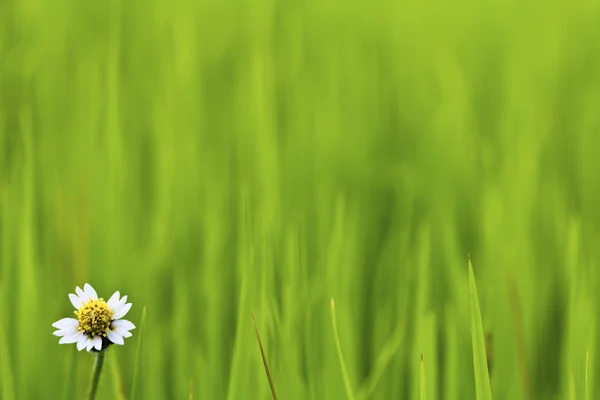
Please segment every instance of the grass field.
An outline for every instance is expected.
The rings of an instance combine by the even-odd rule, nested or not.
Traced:
[[[88,281],[105,299],[118,289],[134,304],[127,317],[138,327],[124,345],[110,347],[97,396],[101,399],[271,399],[252,319],[254,313],[279,399],[472,399],[488,378],[482,371],[488,359],[491,391],[495,399],[591,399],[600,397],[597,319],[600,242],[600,11],[598,2],[462,2],[445,5],[432,2],[254,1],[137,1],[7,0],[0,2],[0,399],[71,399],[84,397],[90,378],[93,356],[70,345],[58,345],[51,323],[74,312],[67,295]],[[478,326],[469,278],[468,253],[471,258],[483,325]],[[331,298],[335,300],[337,344],[331,312]],[[489,345],[487,357],[481,346],[484,334]]]

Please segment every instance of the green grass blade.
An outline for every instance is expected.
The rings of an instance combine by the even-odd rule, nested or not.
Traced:
[[[123,388],[123,384],[122,382],[120,369],[116,357],[115,359],[115,354],[108,354],[108,361],[111,372],[112,378],[112,389],[113,393],[112,398],[116,400],[126,400],[125,394]]]
[[[69,400],[75,398],[74,391],[74,386],[73,382],[75,381],[75,362],[76,352],[71,352],[67,359],[66,372],[63,387],[63,393],[62,398],[65,400]]]
[[[6,339],[5,333],[3,327],[1,319],[0,322],[0,365],[1,393],[3,399],[11,399],[15,398],[15,391],[14,386],[13,375],[11,369],[11,363],[9,358],[8,345]]]
[[[520,376],[523,387],[523,398],[527,400],[531,399],[531,385],[529,375],[529,369],[527,357],[527,350],[525,336],[525,332],[522,308],[516,283],[516,279],[512,271],[507,278],[509,294],[509,301],[513,322],[517,347],[518,361]]]
[[[130,399],[133,400],[135,399],[138,392],[138,387],[140,384],[138,375],[140,370],[141,360],[141,351],[143,336],[143,330],[145,325],[146,313],[146,306],[144,306],[140,323],[138,336],[138,340],[136,352],[136,360],[131,391],[130,394]]]
[[[576,400],[577,398],[575,384],[575,378],[572,371],[569,371],[569,396],[569,400]]]
[[[348,400],[354,400],[354,396],[346,366],[343,355],[337,327],[337,322],[335,310],[335,305],[334,300],[332,297],[330,306],[331,312],[332,322],[337,351],[338,356],[342,373],[347,396]]]
[[[485,340],[475,279],[470,257],[469,258],[469,284],[470,294],[471,324],[473,355],[475,380],[476,388],[476,399],[480,400],[491,400],[492,396],[487,363]]]
[[[389,364],[400,348],[404,335],[404,328],[403,324],[400,324],[384,346],[377,359],[373,368],[373,372],[369,376],[366,383],[362,387],[357,396],[356,396],[358,400],[364,400],[373,398],[373,394],[387,369]]]
[[[260,350],[263,363],[268,380],[273,400],[277,400],[277,396],[275,387],[274,382],[271,375],[263,345],[260,336],[256,320],[254,315],[252,312],[252,317],[255,331]]]
[[[420,400],[426,400],[425,372],[423,356],[421,353],[420,370]]]
[[[585,399],[588,400],[589,400],[588,381],[589,354],[589,350],[586,350],[585,365]]]

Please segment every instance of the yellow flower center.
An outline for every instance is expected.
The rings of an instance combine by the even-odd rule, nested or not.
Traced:
[[[78,330],[86,334],[89,334],[93,336],[102,336],[106,337],[107,331],[108,331],[113,320],[113,313],[109,308],[105,301],[101,298],[99,299],[91,299],[77,311],[75,311],[79,322]]]

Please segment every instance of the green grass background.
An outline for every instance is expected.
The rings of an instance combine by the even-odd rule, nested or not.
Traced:
[[[330,317],[330,298],[335,298],[339,336],[353,392],[362,399],[419,399],[422,353],[427,399],[475,399],[467,255],[471,253],[478,289],[484,330],[493,335],[492,390],[495,399],[586,398],[597,397],[597,291],[600,242],[600,6],[597,1],[515,2],[345,1],[141,1],[5,0],[0,2],[0,398],[5,399],[82,399],[89,381],[93,357],[71,345],[58,345],[51,323],[74,312],[66,294],[89,281],[105,299],[118,289],[134,303],[128,318],[139,326],[143,307],[148,307],[144,330],[109,351],[98,397],[104,399],[128,398],[133,384],[136,349],[141,336],[138,399],[270,399],[270,394],[250,314],[255,313],[280,399],[345,399],[346,394]]]

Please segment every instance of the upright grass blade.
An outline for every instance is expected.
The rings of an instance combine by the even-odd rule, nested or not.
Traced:
[[[509,292],[509,299],[515,332],[515,336],[517,348],[519,372],[523,387],[523,396],[525,400],[529,400],[532,398],[531,393],[531,385],[529,375],[529,370],[527,358],[527,352],[525,336],[524,320],[520,301],[515,278],[512,272],[507,275],[507,281]]]
[[[491,400],[492,396],[487,363],[485,339],[483,328],[475,279],[470,257],[469,255],[468,265],[469,263],[469,286],[470,298],[471,320],[471,326],[473,353],[474,369],[476,389],[476,400]]]
[[[194,396],[194,388],[193,379],[190,379],[189,389],[188,396],[188,400],[193,400]]]
[[[70,400],[74,398],[74,387],[73,383],[75,379],[74,374],[75,376],[75,366],[74,368],[76,352],[70,352],[70,354],[68,357],[65,377],[63,385],[63,393],[62,398],[65,400]]]
[[[424,400],[426,399],[426,395],[425,374],[423,355],[421,353],[420,370],[420,400]]]
[[[588,376],[589,356],[589,350],[586,350],[585,367],[585,399],[588,400],[589,400],[588,381]]]
[[[369,376],[366,382],[362,386],[357,396],[356,396],[358,400],[364,400],[373,398],[373,395],[379,382],[384,374],[390,362],[399,349],[404,336],[404,329],[402,324],[399,324],[395,331],[389,339],[383,348],[374,364],[373,371]]]
[[[9,357],[8,345],[7,343],[4,329],[3,328],[2,321],[0,318],[0,373],[1,385],[0,385],[2,389],[1,394],[1,399],[11,399],[16,398],[15,395],[13,376],[11,369],[11,363]]]
[[[333,297],[331,300],[331,312],[332,322],[337,350],[339,360],[344,381],[347,397],[350,400],[354,400],[354,397],[349,377],[343,355],[337,327],[337,322],[335,310],[335,305]]]
[[[146,315],[146,306],[143,307],[142,314],[139,328],[138,337],[138,341],[136,351],[136,360],[131,391],[130,394],[130,399],[133,400],[136,398],[138,392],[139,380],[139,373],[141,361],[141,351]]]
[[[119,366],[116,359],[112,353],[108,359],[112,377],[113,388],[113,399],[118,400],[126,400],[126,396],[123,390],[123,386]]]
[[[252,316],[255,330],[261,353],[262,359],[269,383],[273,399],[277,400],[276,390],[274,384],[268,365],[266,357],[260,336],[257,325],[256,320],[252,312]]]
[[[568,393],[569,391],[568,399],[571,400],[576,400],[577,398],[575,384],[575,378],[571,369],[569,372],[569,378]]]

